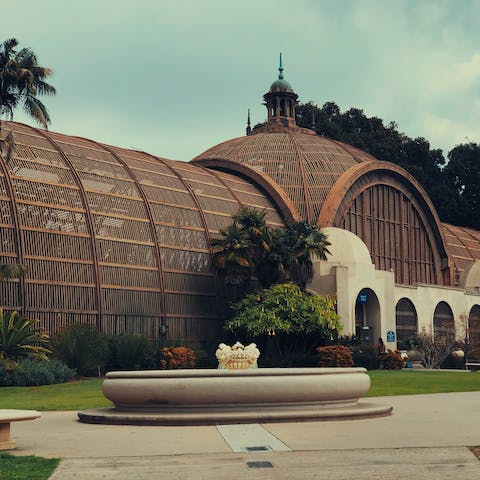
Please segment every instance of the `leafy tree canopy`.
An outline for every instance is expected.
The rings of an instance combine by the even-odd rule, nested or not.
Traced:
[[[239,210],[233,217],[233,224],[220,232],[220,237],[211,239],[210,244],[213,248],[213,263],[219,273],[223,278],[227,286],[232,287],[231,297],[236,298],[236,293],[245,294],[252,289],[252,280],[254,276],[264,288],[291,280],[304,290],[313,277],[313,269],[312,256],[315,255],[322,260],[326,260],[329,242],[324,234],[315,226],[300,221],[287,224],[284,229],[272,229],[267,225],[266,216],[266,211],[259,211],[247,207]],[[234,292],[235,288],[242,292]]]
[[[343,112],[334,102],[327,102],[321,108],[311,102],[297,106],[297,122],[300,126],[313,129],[319,134],[358,147],[379,159],[395,163],[406,170],[423,186],[436,208],[442,221],[474,228],[480,228],[480,219],[471,213],[478,210],[478,200],[475,194],[474,184],[478,185],[478,175],[480,175],[480,158],[479,145],[472,143],[455,147],[448,154],[448,165],[442,150],[431,148],[430,143],[423,137],[411,138],[398,130],[398,126],[394,121],[386,124],[379,117],[367,117],[362,109],[352,108]]]
[[[245,298],[233,306],[234,317],[226,323],[226,329],[235,332],[243,332],[252,337],[283,334],[304,335],[317,334],[323,336],[330,336],[334,330],[340,330],[341,326],[338,315],[336,314],[334,301],[331,297],[318,295],[302,291],[298,286],[292,283],[274,285],[257,293],[248,294]]]
[[[34,52],[27,48],[18,49],[19,40],[12,38],[0,43],[0,117],[5,114],[12,120],[15,108],[22,106],[26,114],[33,118],[39,124],[46,128],[50,120],[46,107],[37,97],[41,95],[52,95],[56,93],[55,88],[45,81],[54,72],[49,68],[40,66]]]

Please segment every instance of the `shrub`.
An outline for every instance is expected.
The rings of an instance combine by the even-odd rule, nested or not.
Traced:
[[[62,362],[56,359],[46,361],[32,358],[21,359],[17,362],[0,358],[0,386],[35,386],[62,383],[73,378],[75,374],[75,370],[69,368]]]
[[[75,376],[75,370],[69,367],[64,363],[57,359],[52,359],[48,361],[44,361],[33,359],[23,359],[18,362],[18,364],[21,369],[21,376],[24,378],[25,386],[36,386],[63,383],[71,379]]]
[[[381,361],[383,368],[390,370],[399,370],[403,368],[404,364],[404,360],[401,354],[398,350],[393,351],[389,349],[386,354],[382,357]]]
[[[16,386],[17,384],[21,384],[20,376],[21,370],[17,363],[11,359],[5,358],[0,353],[0,387],[5,386]]]
[[[23,317],[16,311],[6,314],[0,308],[0,352],[4,357],[8,357],[14,360],[21,357],[37,357],[45,360],[50,352],[46,347],[48,343],[49,337],[42,328],[38,327],[38,321]]]
[[[369,370],[379,369],[380,363],[377,349],[375,346],[363,344],[359,345],[354,345],[349,348],[351,352],[353,360],[355,366],[359,367],[363,367]]]
[[[95,373],[99,370],[104,369],[109,357],[108,339],[93,326],[82,324],[76,324],[63,330],[53,338],[52,343],[55,354],[70,367],[75,369],[78,375],[83,375]]]
[[[154,343],[145,336],[136,334],[134,335],[126,335],[110,337],[111,357],[109,364],[109,368],[113,369],[128,370],[135,370],[153,368],[158,368],[158,354]]]
[[[350,367],[354,365],[353,359],[349,349],[345,346],[341,345],[331,345],[317,348],[316,353],[317,351],[318,365],[321,367]]]
[[[162,348],[161,353],[162,357],[160,361],[161,369],[169,369],[195,368],[195,356],[194,351],[186,347],[182,346],[178,346],[176,347],[168,347]]]

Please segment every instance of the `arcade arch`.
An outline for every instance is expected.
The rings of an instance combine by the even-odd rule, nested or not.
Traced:
[[[480,305],[475,305],[471,308],[468,319],[469,344],[469,357],[476,359],[480,359]]]
[[[455,326],[453,313],[451,308],[446,302],[442,301],[437,304],[434,312],[433,321],[433,326],[434,340],[444,336],[455,337]]]
[[[372,345],[376,344],[377,340],[381,335],[381,326],[380,305],[377,296],[373,290],[369,288],[363,288],[356,297],[355,306],[355,334],[362,342]]]
[[[397,302],[395,311],[396,315],[396,326],[397,342],[401,342],[411,337],[415,336],[418,332],[418,321],[417,312],[412,301],[407,298],[402,298]]]

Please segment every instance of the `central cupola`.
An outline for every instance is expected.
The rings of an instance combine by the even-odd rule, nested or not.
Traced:
[[[268,113],[268,123],[272,125],[272,126],[276,124],[283,127],[292,127],[296,125],[295,118],[295,108],[296,110],[298,96],[293,90],[289,82],[284,79],[282,59],[282,55],[280,52],[279,69],[278,79],[272,83],[269,90],[264,96],[265,103]]]

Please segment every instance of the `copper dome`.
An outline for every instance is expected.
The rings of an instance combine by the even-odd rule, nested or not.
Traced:
[[[215,146],[196,157],[193,162],[205,165],[211,161],[232,161],[262,172],[267,175],[284,190],[295,206],[301,219],[316,223],[323,205],[331,189],[341,175],[349,169],[359,163],[376,161],[374,157],[354,147],[317,135],[313,131],[297,127],[282,128],[281,126],[268,124],[258,133],[233,139]]]

